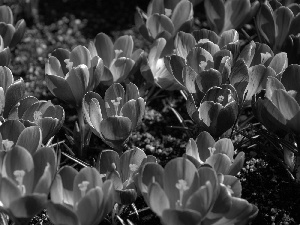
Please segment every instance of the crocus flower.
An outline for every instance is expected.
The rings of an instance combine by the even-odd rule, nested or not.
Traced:
[[[146,40],[152,41],[161,37],[165,38],[165,39],[171,43],[173,41],[171,41],[178,31],[183,30],[188,31],[191,29],[193,17],[193,5],[190,1],[186,0],[179,1],[174,8],[170,9],[166,9],[164,5],[164,0],[152,0],[149,4],[147,9],[147,13],[142,12],[139,8],[135,16],[135,23],[140,32]],[[173,44],[171,44],[172,48]]]
[[[212,137],[207,131],[202,131],[195,140],[191,138],[188,143],[186,147],[186,154],[188,158],[194,163],[197,168],[205,164],[209,164],[218,173],[233,175],[235,176],[240,171],[243,166],[245,158],[244,152],[240,152],[235,158],[233,158],[234,154],[234,147],[232,142],[230,139],[226,138],[219,139],[216,143]]]
[[[25,96],[25,84],[22,78],[18,80],[14,81],[13,75],[10,69],[4,66],[4,67],[0,66],[0,113],[4,118],[8,118],[16,104]]]
[[[208,90],[202,100],[199,107],[196,107],[194,99],[190,95],[187,104],[187,109],[190,116],[195,122],[205,130],[209,132],[213,137],[218,137],[232,127],[237,117],[238,111],[238,99],[237,94],[234,88],[230,85],[222,85],[219,87],[213,87]]]
[[[4,44],[4,47],[9,47],[11,48],[16,46],[20,41],[23,37],[25,32],[26,24],[23,18],[16,23],[16,25],[14,25],[14,19],[13,14],[9,6],[3,5],[1,6],[0,7],[0,16],[1,14],[0,23],[0,35],[2,36]]]
[[[1,173],[0,190],[0,200],[2,204],[2,210],[4,210],[16,224],[23,223],[28,223],[30,219],[45,208],[52,181],[56,171],[56,154],[52,148],[46,147],[38,148],[35,152],[30,152],[25,148],[18,145],[15,145],[11,150],[7,151],[4,157]]]
[[[60,99],[76,107],[81,107],[82,97],[83,99],[84,94],[98,86],[102,78],[104,68],[103,67],[103,60],[97,56],[92,57],[89,50],[85,47],[79,45],[70,52],[68,50],[59,48],[54,51],[49,58],[47,62],[45,67],[46,77],[46,82],[47,86],[51,93]]]
[[[65,115],[64,109],[61,106],[52,104],[51,101],[40,101],[32,96],[28,96],[20,101],[17,107],[15,107],[17,112],[17,118],[24,122],[25,126],[32,126],[37,125],[41,128],[43,137],[43,143],[46,144],[50,138],[56,134],[60,129],[64,123]]]
[[[282,49],[286,43],[288,36],[292,34],[296,36],[299,32],[298,19],[297,15],[299,10],[294,11],[291,7],[282,6],[280,3],[276,4],[271,4],[267,1],[263,1],[260,7],[256,16],[256,26],[260,36],[272,49],[276,53]]]
[[[125,151],[120,157],[118,153],[112,150],[105,150],[100,153],[98,161],[98,168],[100,172],[106,180],[112,180],[116,191],[116,197],[115,201],[123,205],[131,204],[135,201],[137,196],[136,181],[136,177],[138,174],[141,166],[147,162],[156,162],[156,159],[152,156],[147,156],[139,147],[134,149]]]
[[[242,26],[246,23],[251,20],[256,13],[260,5],[258,1],[242,0],[229,0],[225,1],[221,0],[209,1],[211,0],[204,0],[204,4],[207,17],[209,26],[218,34],[230,29],[236,29]]]
[[[119,151],[122,151],[122,146],[129,137],[132,131],[140,124],[144,114],[145,108],[145,102],[139,95],[138,88],[132,83],[126,85],[126,93],[121,84],[117,83],[110,86],[106,91],[104,99],[98,94],[93,92],[90,92],[85,95],[83,101],[83,110],[85,119],[93,132],[96,135],[109,145]]]
[[[52,223],[55,224],[78,225],[98,225],[105,216],[112,210],[114,203],[114,190],[113,183],[110,181],[103,182],[99,173],[95,168],[84,168],[80,170],[80,172],[69,166],[64,166],[56,176],[51,188],[51,200],[47,205],[47,212]]]
[[[89,47],[90,52],[92,57],[99,56],[103,61],[104,66],[104,70],[103,83],[105,84],[120,83],[127,79],[129,75],[133,74],[138,68],[143,54],[143,50],[138,49],[133,52],[134,43],[132,37],[128,35],[121,36],[113,43],[111,39],[107,35],[103,33],[99,33],[95,38],[95,40],[90,42]]]
[[[299,136],[300,132],[299,125],[300,118],[300,114],[299,79],[300,65],[289,65],[282,75],[281,81],[274,77],[268,77],[266,85],[265,95],[262,96],[258,95],[254,99],[253,106],[253,110],[255,115],[266,127],[269,130],[282,135],[286,134],[288,132],[292,132]]]
[[[207,167],[201,167],[198,171],[192,162],[184,158],[177,158],[168,162],[164,169],[158,169],[161,165],[150,163],[145,164],[140,178],[145,199],[151,208],[161,219],[164,224],[209,224],[229,224],[241,221],[245,222],[254,217],[257,213],[257,208],[241,198],[233,196],[239,192],[239,187],[235,186],[232,190],[229,184],[233,184],[234,180],[230,180],[230,178],[218,177],[214,169]],[[220,221],[226,221],[223,223]]]

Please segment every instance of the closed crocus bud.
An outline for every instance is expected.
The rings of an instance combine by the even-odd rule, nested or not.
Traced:
[[[129,137],[132,131],[141,123],[145,110],[145,102],[139,95],[138,88],[134,84],[130,83],[126,85],[126,93],[121,84],[117,83],[110,86],[106,91],[104,99],[96,93],[92,92],[87,93],[84,97],[82,105],[85,119],[93,132],[105,142],[118,151],[121,152],[123,148],[123,145]]]
[[[26,148],[16,145],[9,151],[8,151],[4,157],[3,165],[4,169],[0,172],[2,176],[0,186],[0,199],[2,203],[2,208],[10,217],[16,223],[28,223],[32,218],[34,216],[45,208],[52,181],[56,171],[56,155],[53,149],[46,147],[40,148],[33,152],[29,152]]]
[[[114,190],[113,183],[110,181],[103,182],[99,172],[94,168],[82,168],[79,173],[73,167],[65,166],[58,173],[51,187],[51,200],[47,205],[47,212],[52,223],[57,224],[95,225],[99,224],[106,215],[112,210],[114,203]]]
[[[49,58],[45,68],[46,74],[46,82],[47,86],[51,93],[60,99],[76,107],[81,107],[82,99],[85,93],[94,89],[99,84],[104,71],[103,60],[97,56],[92,58],[90,52],[86,47],[82,46],[77,46],[70,52],[64,49],[59,49],[55,50]]]
[[[1,14],[0,23],[0,35],[2,36],[4,44],[4,47],[8,47],[12,48],[16,46],[20,41],[23,37],[25,32],[26,24],[24,20],[25,19],[19,20],[14,26],[14,21],[12,12],[10,8],[10,7],[3,5],[4,6],[0,6],[0,16]]]

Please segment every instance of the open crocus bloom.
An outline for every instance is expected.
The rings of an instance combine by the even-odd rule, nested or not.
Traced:
[[[160,165],[152,163],[146,163],[141,173],[141,177],[139,182],[141,190],[146,201],[151,208],[161,219],[164,224],[189,224],[194,225],[202,224],[234,224],[243,221],[247,221],[257,214],[257,208],[241,198],[234,196],[239,196],[240,186],[232,184],[235,182],[231,178],[217,177],[216,172],[210,167],[201,167],[198,171],[192,162],[184,158],[176,158],[167,163],[163,170]]]
[[[126,92],[121,84],[117,83],[110,86],[106,91],[104,99],[98,94],[93,92],[90,92],[85,95],[83,101],[83,110],[85,118],[92,131],[96,135],[113,148],[119,151],[122,150],[122,146],[129,137],[132,131],[140,124],[144,114],[145,108],[145,103],[143,98],[139,97],[138,89],[135,84],[130,83],[126,85]]]
[[[288,132],[292,132],[299,136],[300,132],[300,104],[299,90],[300,78],[299,74],[300,70],[300,65],[289,65],[283,73],[280,82],[278,79],[281,77],[268,77],[267,80],[265,95],[261,97],[258,95],[253,103],[253,110],[258,120],[262,122],[268,129],[278,134],[282,135]]]
[[[46,82],[47,86],[51,93],[60,99],[77,107],[81,107],[82,98],[86,92],[91,91],[99,84],[102,78],[104,68],[103,67],[103,60],[98,56],[92,57],[89,50],[86,47],[79,45],[70,52],[68,50],[59,48],[54,51],[49,58],[47,62],[45,67],[46,77]]]
[[[104,72],[103,81],[105,84],[120,83],[127,79],[128,75],[133,74],[138,68],[144,50],[138,49],[133,52],[134,44],[133,40],[131,36],[125,35],[120,37],[113,43],[109,36],[103,33],[98,33],[94,41],[90,42],[89,47],[92,57],[99,56],[103,60],[104,66]]]
[[[235,158],[233,158],[234,154],[234,147],[232,142],[230,139],[226,138],[219,139],[216,143],[212,136],[208,132],[204,131],[199,134],[196,140],[190,139],[186,147],[186,154],[189,159],[194,163],[197,168],[205,164],[208,164],[214,168],[217,173],[221,173],[225,175],[227,174],[235,176],[240,170],[243,166],[244,161],[245,159],[244,152],[240,152]]]
[[[18,117],[24,124],[26,126],[38,125],[42,131],[43,140],[43,144],[46,144],[50,138],[56,134],[60,129],[64,123],[65,115],[64,109],[58,105],[53,105],[51,101],[40,101],[36,98],[32,96],[28,96],[20,101],[18,105],[15,108],[17,112]]]
[[[52,223],[57,224],[80,225],[98,225],[101,221],[112,209],[114,202],[114,189],[112,181],[107,181],[103,183],[99,172],[94,168],[84,168],[80,170],[80,172],[69,166],[64,166],[59,172],[55,179],[51,188],[51,200],[47,206],[47,212]]]
[[[46,207],[47,197],[50,190],[50,186],[54,177],[56,170],[56,155],[53,149],[48,147],[38,148],[35,152],[30,152],[26,149],[16,144],[11,150],[7,151],[4,157],[1,171],[0,194],[0,199],[3,205],[2,208],[16,224],[27,221],[28,222],[34,216]]]
[[[116,191],[116,201],[122,205],[131,204],[135,201],[137,196],[137,192],[135,184],[136,176],[139,174],[140,166],[147,162],[156,162],[155,157],[151,156],[147,156],[140,148],[136,148],[134,149],[125,151],[120,157],[118,153],[112,150],[105,150],[101,152],[98,162],[99,163],[98,168],[100,172],[104,176],[106,180],[112,180]]]

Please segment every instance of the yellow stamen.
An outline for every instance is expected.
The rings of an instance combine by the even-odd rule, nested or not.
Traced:
[[[40,111],[35,111],[33,116],[34,118],[34,122],[37,123],[41,118],[42,120],[42,112]]]
[[[185,191],[189,189],[188,185],[187,187],[187,182],[185,180],[181,179],[177,181],[179,182],[177,184],[176,182],[176,187],[179,191],[179,200],[177,200],[176,205],[177,207],[181,208],[182,206],[183,195]]]
[[[224,99],[224,95],[223,97],[222,95],[217,98],[218,103],[222,103]]]
[[[213,154],[216,149],[215,147],[208,147],[209,150],[211,155]]]
[[[82,183],[78,184],[78,186],[81,192],[81,197],[84,197],[86,193],[88,185],[89,185],[89,182],[87,181],[82,181]]]
[[[70,61],[70,59],[65,59],[64,61],[66,64],[66,68],[70,71],[73,67],[73,62]]]
[[[17,185],[20,190],[22,195],[24,195],[26,192],[26,188],[23,184],[23,180],[25,175],[25,171],[23,170],[15,170],[13,173],[15,177],[16,182],[17,180],[18,185]]]
[[[11,149],[14,144],[14,142],[7,139],[6,139],[2,141],[2,145],[3,145],[5,151],[7,151],[11,150]]]
[[[129,167],[131,172],[135,172],[138,168],[138,165],[134,164],[129,164]]]
[[[115,109],[115,114],[116,112],[115,116],[118,116],[118,110],[120,103],[120,101],[123,99],[121,97],[117,97],[116,100],[111,100],[112,104],[113,104]]]

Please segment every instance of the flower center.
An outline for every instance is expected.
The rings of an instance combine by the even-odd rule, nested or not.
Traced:
[[[176,187],[179,191],[179,200],[177,200],[176,205],[176,207],[180,208],[178,209],[182,208],[182,204],[183,196],[184,192],[190,188],[187,186],[187,182],[185,180],[181,179],[177,181],[179,182],[177,184],[176,182]]]
[[[35,111],[33,117],[34,119],[34,123],[37,123],[41,118],[42,120],[42,112],[40,111]]]
[[[18,184],[17,186],[20,190],[22,195],[24,195],[26,192],[26,188],[23,184],[23,180],[25,175],[25,171],[23,170],[15,170],[13,173]]]
[[[112,103],[114,107],[115,111],[115,116],[118,116],[118,110],[120,103],[122,99],[121,97],[117,97],[116,100],[111,100]]]
[[[116,170],[116,164],[114,163],[111,164],[113,170]]]
[[[2,144],[4,148],[4,152],[5,150],[6,152],[10,150],[11,150],[11,149],[14,144],[14,142],[7,139],[3,140],[2,139]]]
[[[210,151],[210,155],[212,155],[216,149],[215,147],[208,147],[209,151]]]
[[[70,71],[71,70],[73,66],[73,62],[70,61],[70,59],[65,59],[64,61],[66,64],[66,68]]]
[[[261,64],[263,64],[271,57],[272,57],[270,53],[268,52],[264,53],[261,53]]]
[[[200,68],[204,71],[207,65],[207,62],[203,61],[201,61],[199,65]]]
[[[80,188],[81,196],[82,197],[84,197],[86,193],[88,185],[89,185],[89,182],[87,181],[82,181],[82,183],[78,184],[79,190]]]
[[[217,101],[218,103],[222,103],[224,99],[224,96],[220,95],[217,99]]]

